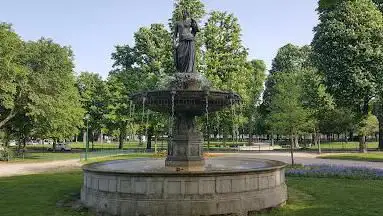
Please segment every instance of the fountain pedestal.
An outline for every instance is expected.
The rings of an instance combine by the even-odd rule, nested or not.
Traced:
[[[175,125],[175,134],[169,141],[169,148],[168,155],[164,164],[168,167],[176,167],[185,170],[192,168],[202,167],[204,165],[203,150],[203,134],[196,129],[195,115],[188,113],[181,113],[176,116]]]

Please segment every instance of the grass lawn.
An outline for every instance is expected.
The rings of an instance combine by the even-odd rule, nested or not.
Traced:
[[[359,143],[357,142],[347,142],[349,143],[343,142],[324,142],[326,143],[321,143],[321,148],[324,149],[330,150],[333,149],[337,149],[354,150],[358,150],[359,148]],[[378,148],[378,142],[367,142],[367,147],[370,148]],[[318,149],[318,146],[312,146],[309,148],[314,149]]]
[[[132,154],[123,155],[111,156],[107,157],[91,158],[87,160],[89,161],[81,161],[81,163],[85,164],[98,162],[114,160],[132,159],[137,158],[146,158],[161,157],[161,155],[156,155],[153,153],[130,153]]]
[[[60,208],[56,208],[56,202],[65,198],[65,196],[71,193],[79,193],[82,181],[82,174],[78,170],[78,172],[32,175],[12,177],[0,178],[0,191],[1,197],[0,202],[1,216],[20,216],[24,215],[37,216],[49,215],[60,216],[69,216],[86,215],[86,214],[73,211],[70,209]]]
[[[364,161],[379,162],[383,162],[383,152],[377,152],[379,153],[373,152],[375,153],[353,153],[341,154],[337,154],[321,156],[318,158],[332,159],[351,160]]]
[[[289,200],[286,206],[280,209],[271,211],[272,212],[260,214],[264,216],[284,216],[288,215],[295,216],[324,216],[377,216],[382,215],[383,210],[383,206],[381,203],[381,195],[383,192],[383,181],[379,180],[363,180],[316,178],[307,178],[289,177],[288,179]]]
[[[383,192],[383,181],[375,180],[363,180],[315,178],[308,178],[288,177],[289,200],[287,205],[280,209],[266,213],[262,213],[263,216],[283,216],[287,215],[296,216],[304,216],[308,215],[313,216],[339,216],[343,215],[352,216],[380,216],[383,211],[383,206],[381,203],[381,195]],[[77,171],[66,173],[52,173],[23,176],[0,178],[0,207],[2,216],[19,216],[23,215],[36,216],[47,215],[64,216],[71,216],[88,215],[87,213],[74,211],[69,208],[56,208],[56,202],[65,199],[66,196],[72,193],[79,193],[82,181],[82,173]]]
[[[27,162],[25,163],[34,162],[40,162],[51,161],[60,160],[79,159],[80,157],[80,153],[72,152],[46,152],[42,153],[36,152],[28,152],[23,156],[25,157],[21,157],[13,158],[10,162],[9,160],[10,163],[17,162]]]
[[[48,152],[46,153],[27,153],[23,160],[23,158],[15,158],[8,162],[0,162],[0,166],[1,164],[2,163],[28,163],[43,162],[60,160],[79,159],[80,159],[80,153],[66,152],[58,152],[56,153]],[[84,163],[90,163],[109,160],[113,160],[126,159],[132,158],[151,157],[158,157],[162,156],[160,154],[156,155],[153,153],[130,153],[126,155],[116,155],[100,157],[89,158],[86,162],[82,160],[81,162]]]

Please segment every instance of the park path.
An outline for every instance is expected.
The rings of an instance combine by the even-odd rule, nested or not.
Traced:
[[[69,160],[62,160],[45,162],[27,163],[0,163],[0,177],[14,176],[19,175],[25,175],[55,171],[63,171],[65,170],[78,168],[82,165],[79,161],[79,159],[73,159]]]
[[[29,163],[0,163],[0,177],[34,174],[47,172],[54,171],[63,171],[73,169],[80,168],[82,165],[78,159],[73,159],[69,160],[64,160],[47,162]],[[307,165],[312,164],[320,164],[339,165],[353,167],[365,167],[383,169],[383,162],[376,162],[356,161],[346,160],[326,159],[322,159],[316,158],[317,154],[307,153],[295,153],[295,163]],[[291,163],[290,154],[286,152],[257,153],[256,153],[218,153],[224,157],[253,158],[258,158],[276,160],[282,161],[286,163]]]

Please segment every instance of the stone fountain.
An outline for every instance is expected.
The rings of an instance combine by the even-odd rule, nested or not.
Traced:
[[[155,215],[178,216],[223,215],[227,214],[246,215],[250,212],[279,206],[287,200],[287,191],[284,170],[285,164],[278,161],[230,157],[220,157],[207,159],[203,158],[203,136],[196,126],[195,117],[221,110],[240,102],[240,96],[234,92],[214,90],[203,76],[195,71],[194,59],[195,52],[194,37],[198,30],[197,23],[184,12],[184,19],[176,24],[176,45],[175,60],[177,71],[168,82],[165,89],[141,92],[132,95],[131,100],[135,103],[144,106],[150,110],[170,114],[170,127],[167,160],[154,159],[120,160],[84,165],[84,180],[81,195],[82,202],[88,207],[103,214],[114,215],[154,216]]]

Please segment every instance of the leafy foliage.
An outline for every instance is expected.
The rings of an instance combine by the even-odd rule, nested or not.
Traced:
[[[23,64],[24,50],[24,42],[20,38],[13,30],[10,24],[4,23],[0,23],[0,79],[2,82],[0,86],[0,129],[10,120],[16,115],[18,102],[20,99],[22,92],[23,85],[25,85],[25,81],[27,72],[25,65]]]
[[[369,104],[371,99],[376,95],[377,91],[382,86],[383,50],[381,45],[383,41],[383,16],[374,3],[370,0],[347,0],[345,1],[335,1],[330,5],[325,5],[330,1],[321,1],[319,6],[319,18],[320,22],[314,30],[315,34],[312,44],[314,52],[314,59],[318,68],[324,75],[324,80],[328,90],[334,97],[336,103],[340,106],[349,108],[356,112],[359,119],[360,130],[362,130],[365,121],[369,112]],[[360,133],[360,151],[366,151],[363,133]]]
[[[204,42],[204,62],[203,71],[208,80],[212,83],[213,87],[224,90],[233,90],[241,95],[243,103],[239,108],[240,111],[255,103],[259,96],[264,78],[264,65],[262,61],[247,62],[248,53],[241,40],[241,29],[237,18],[232,14],[226,12],[214,11],[211,12],[203,30]],[[244,116],[237,110],[237,116],[233,116],[233,110],[226,110],[214,115],[211,121],[219,124],[224,130],[225,135],[230,129],[237,128],[244,123],[249,116]]]
[[[24,102],[27,106],[26,110],[26,114],[35,118],[37,122],[37,133],[41,135],[45,135],[52,138],[61,139],[72,136],[78,132],[78,127],[81,127],[82,123],[83,110],[79,101],[79,95],[75,85],[75,78],[73,70],[73,59],[71,50],[67,47],[63,47],[55,43],[51,40],[42,38],[36,42],[31,42],[27,43],[27,54],[26,61],[30,72],[28,75],[28,84],[25,88],[29,90]]]
[[[297,135],[302,133],[313,127],[313,123],[308,110],[303,106],[302,101],[302,91],[300,83],[299,73],[279,73],[275,75],[276,84],[274,87],[275,94],[271,101],[270,113],[266,120],[272,132],[276,134],[289,135]]]
[[[315,35],[312,43],[315,54],[315,58],[318,69],[324,73],[326,85],[336,100],[337,104],[344,106],[351,107],[360,113],[367,113],[368,109],[368,103],[375,93],[376,87],[376,80],[380,80],[383,65],[382,62],[383,54],[381,46],[383,40],[383,36],[381,33],[383,29],[383,18],[381,14],[369,0],[354,1],[348,0],[340,2],[334,6],[332,10],[326,10],[320,14],[320,23],[315,29]]]
[[[81,72],[77,78],[77,82],[76,85],[80,95],[80,99],[83,107],[85,111],[89,116],[89,127],[92,132],[101,132],[103,127],[105,127],[105,116],[107,113],[107,97],[108,93],[107,91],[106,84],[99,75],[95,73],[85,72]]]
[[[274,92],[273,93],[274,86],[276,82],[273,76],[277,73],[294,73],[303,70],[308,63],[309,59],[310,49],[308,46],[299,47],[292,44],[287,44],[279,49],[277,54],[275,58],[273,59],[272,63],[272,67],[268,78],[265,84],[266,88],[263,94],[263,106],[266,112],[269,109],[270,105]]]

